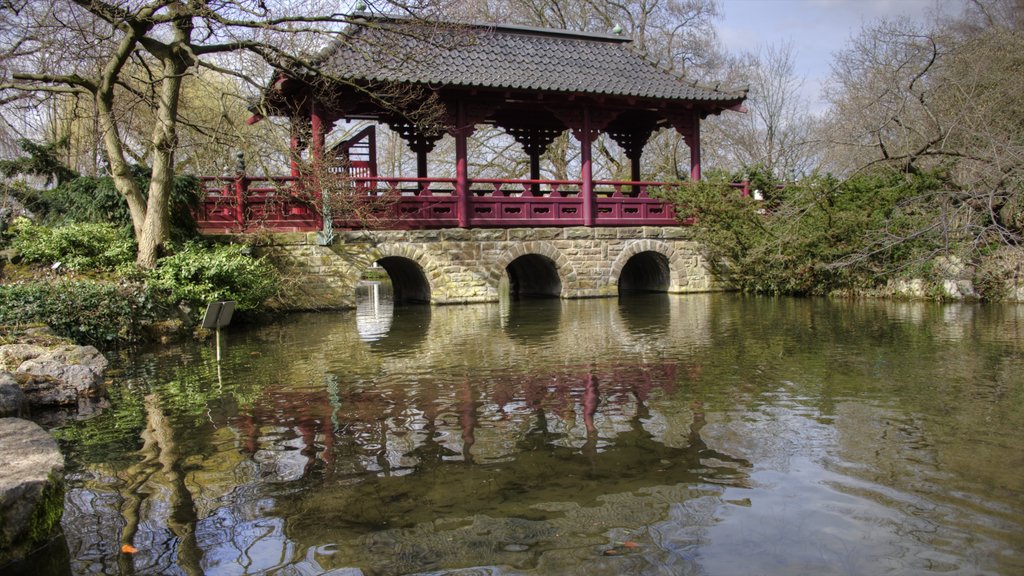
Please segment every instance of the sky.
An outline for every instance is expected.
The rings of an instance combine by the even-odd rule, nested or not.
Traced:
[[[804,78],[803,94],[813,111],[820,112],[827,106],[820,95],[822,85],[829,77],[832,54],[844,48],[850,38],[858,34],[862,27],[882,19],[890,19],[903,16],[926,23],[937,10],[947,14],[963,5],[957,0],[718,0],[721,19],[716,22],[721,41],[731,54],[755,49],[759,46],[791,42],[797,75]]]

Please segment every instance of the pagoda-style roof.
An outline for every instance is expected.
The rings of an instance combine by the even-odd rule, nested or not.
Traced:
[[[312,95],[329,117],[337,118],[387,118],[406,105],[410,110],[423,103],[427,94],[434,93],[447,102],[460,95],[488,105],[494,118],[501,117],[505,126],[543,125],[557,127],[561,122],[542,117],[552,106],[579,107],[581,97],[608,111],[655,114],[661,126],[673,115],[695,113],[701,118],[729,109],[740,110],[747,90],[728,90],[699,86],[657,65],[632,48],[632,41],[622,36],[520,26],[442,22],[410,18],[358,15],[339,38],[311,59],[310,69],[282,74],[264,94],[263,110],[272,114],[290,115]]]
[[[746,96],[745,90],[727,91],[697,86],[658,66],[633,49],[631,41],[622,36],[519,26],[439,23],[388,17],[373,17],[349,27],[345,37],[337,41],[320,55],[321,68],[330,76],[355,81],[416,84],[437,88],[472,88],[636,98],[662,101],[715,103],[710,106],[719,110],[740,104]]]

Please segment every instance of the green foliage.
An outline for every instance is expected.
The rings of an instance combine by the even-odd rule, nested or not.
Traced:
[[[48,207],[47,220],[54,222],[64,221],[97,223],[98,222],[111,223],[121,226],[127,226],[131,224],[126,202],[114,186],[112,177],[98,177],[82,176],[67,182],[53,190],[47,192],[46,196]]]
[[[35,225],[24,219],[18,219],[9,231],[13,236],[10,245],[17,250],[23,260],[29,263],[49,264],[60,262],[68,269],[76,271],[100,270],[111,271],[119,267],[130,266],[135,259],[135,245],[129,231],[111,224],[82,223],[53,227]]]
[[[82,176],[69,181],[46,194],[49,210],[47,220],[54,222],[105,222],[127,227],[131,227],[131,219],[125,199],[116,188],[111,177],[90,177]],[[195,236],[197,232],[193,212],[198,206],[202,197],[201,181],[192,176],[176,176],[170,199],[170,236],[172,240],[183,241]],[[148,190],[150,173],[148,168],[136,165],[131,168],[136,184],[145,196]]]
[[[113,284],[93,281],[79,280],[54,283],[35,282],[0,285],[0,324],[19,325],[38,323],[47,325],[57,334],[78,342],[88,343],[102,348],[141,340],[146,327],[158,317],[159,303],[143,284]]]
[[[235,300],[239,310],[254,310],[276,291],[278,286],[278,276],[275,268],[262,258],[253,258],[249,253],[249,247],[234,244],[209,246],[198,242],[188,242],[175,253],[159,260],[156,268],[148,276],[149,285],[168,293],[173,301],[190,303],[196,305],[218,300]]]
[[[66,166],[58,157],[58,151],[67,147],[68,141],[66,138],[56,142],[39,144],[26,139],[17,140],[17,145],[27,155],[11,160],[0,160],[0,175],[9,178],[18,175],[41,176],[46,177],[46,185],[49,186],[55,182],[59,185],[77,176],[75,172]]]
[[[924,262],[935,253],[941,240],[929,227],[929,199],[942,180],[936,175],[909,176],[892,172],[877,172],[841,181],[831,177],[813,176],[778,190],[769,181],[758,185],[772,186],[772,195],[763,202],[743,197],[723,178],[678,188],[672,197],[682,215],[697,215],[697,236],[707,249],[716,273],[728,279],[743,291],[800,294],[822,294],[841,289],[872,287],[892,273],[906,270],[920,272]]]

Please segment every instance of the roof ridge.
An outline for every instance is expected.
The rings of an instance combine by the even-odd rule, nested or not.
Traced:
[[[559,28],[477,21],[463,21],[453,20],[449,21],[398,15],[374,14],[363,12],[353,14],[354,18],[351,25],[361,25],[365,22],[376,21],[401,23],[406,22],[414,22],[426,24],[435,24],[461,26],[535,35],[566,37],[572,37],[580,39],[620,43],[632,43],[633,39],[629,37],[610,33],[581,31]]]

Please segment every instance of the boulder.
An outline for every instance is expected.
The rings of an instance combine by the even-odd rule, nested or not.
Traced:
[[[25,343],[17,343],[0,346],[0,369],[8,371],[13,371],[17,370],[19,366],[27,360],[38,357],[46,352],[46,348],[38,345]]]
[[[27,413],[28,401],[27,397],[21,389],[13,375],[6,372],[0,372],[0,418],[12,416],[19,417]]]
[[[19,354],[28,357],[18,366],[15,377],[32,405],[43,406],[66,406],[78,404],[80,397],[93,397],[99,394],[102,389],[104,371],[108,363],[107,359],[95,348],[91,346],[64,345],[49,349],[44,349],[36,355],[32,345],[11,345],[0,348],[0,356],[15,357]],[[21,346],[12,350],[3,349]]]
[[[64,489],[63,478],[64,460],[54,439],[36,423],[16,418],[0,418],[0,478],[0,567],[21,558],[59,534],[63,509]]]

